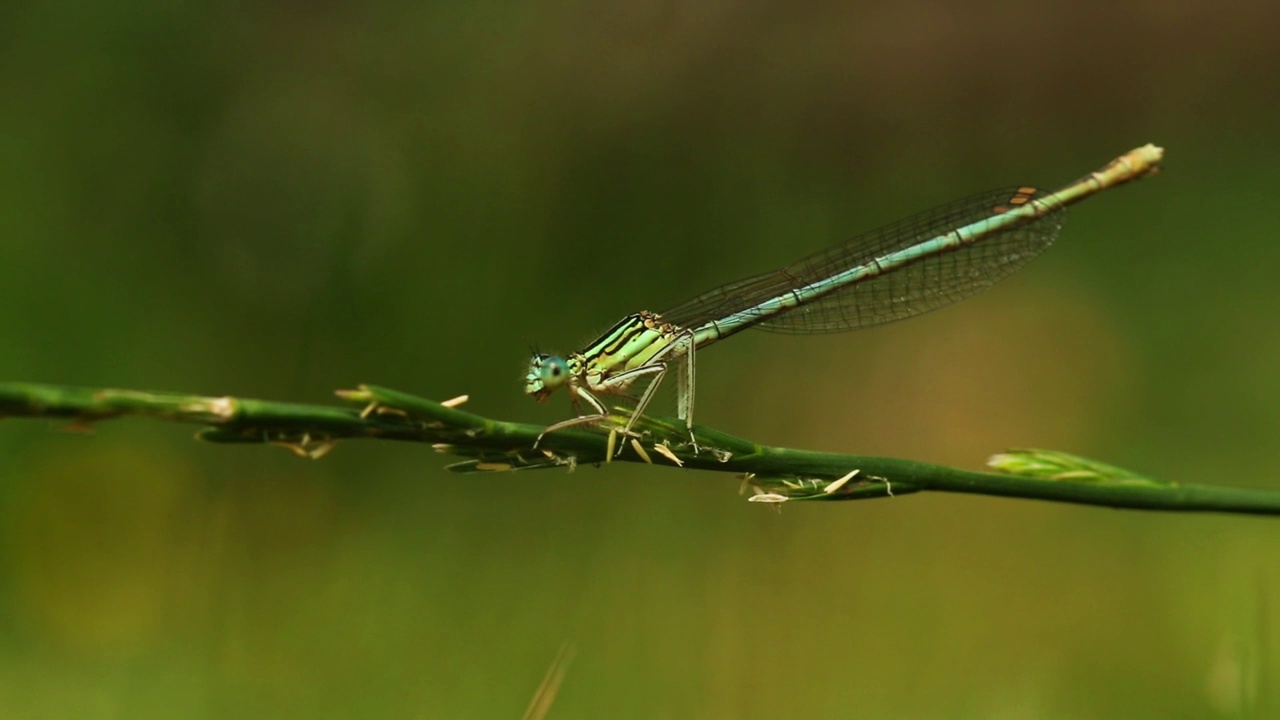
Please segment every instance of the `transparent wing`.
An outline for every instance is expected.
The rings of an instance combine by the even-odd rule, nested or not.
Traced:
[[[762,313],[759,321],[748,325],[764,330],[786,333],[817,333],[841,331],[887,323],[927,312],[978,293],[1030,262],[1057,238],[1066,216],[1061,203],[1054,210],[993,233],[973,243],[939,253],[926,255],[890,271],[843,287],[797,307],[773,315]],[[745,312],[767,300],[785,295],[791,290],[817,285],[838,274],[998,214],[1044,195],[1034,188],[1020,187],[988,192],[939,207],[870,232],[815,253],[781,269],[730,283],[705,293],[660,315],[681,327],[693,327],[737,313]]]

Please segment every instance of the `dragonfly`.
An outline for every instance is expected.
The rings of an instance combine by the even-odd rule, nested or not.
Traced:
[[[1164,149],[1149,144],[1127,152],[1100,169],[1052,192],[1025,185],[987,192],[941,206],[826,248],[777,270],[738,280],[706,292],[664,312],[642,311],[625,317],[583,350],[562,356],[535,351],[529,363],[524,392],[541,402],[565,386],[576,416],[547,426],[540,436],[574,426],[603,424],[610,416],[602,396],[627,396],[636,402],[622,433],[629,436],[669,371],[677,373],[677,417],[684,421],[696,453],[693,416],[697,353],[712,344],[749,328],[788,334],[826,333],[870,327],[912,317],[974,295],[1027,264],[1052,244],[1062,230],[1066,207],[1106,190],[1157,172]],[[628,393],[641,380],[649,382],[637,399]]]

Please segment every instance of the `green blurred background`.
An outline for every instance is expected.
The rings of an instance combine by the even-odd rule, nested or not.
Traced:
[[[892,327],[836,336],[742,335],[700,358],[698,421],[771,444],[913,458],[973,468],[1006,446],[1068,450],[1171,480],[1275,487],[1280,450],[1280,241],[1280,49],[1276,3],[1056,2],[715,3],[269,3],[212,5],[161,0],[82,3],[11,0],[0,11],[0,338],[0,379],[331,401],[331,389],[368,381],[440,399],[469,392],[474,412],[541,423],[568,416],[565,398],[538,407],[520,393],[528,345],[573,350],[630,311],[668,307],[713,285],[774,267],[855,233],[992,186],[1065,183],[1146,141],[1169,149],[1164,173],[1077,206],[1060,242],[1029,268],[978,299]],[[473,477],[450,476],[428,447],[349,442],[316,464],[275,449],[195,444],[190,429],[143,422],[108,423],[90,438],[34,421],[0,423],[0,718],[519,718],[562,642],[578,650],[549,718],[998,718],[1267,717],[1280,711],[1276,568],[1280,523],[1252,518],[1154,514],[952,495],[790,508],[778,515],[741,500],[734,477],[635,466]]]

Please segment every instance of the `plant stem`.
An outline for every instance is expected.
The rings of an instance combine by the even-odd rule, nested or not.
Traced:
[[[699,450],[695,452],[679,419],[645,416],[636,425],[640,437],[623,437],[617,432],[622,422],[597,428],[565,430],[540,437],[542,426],[493,420],[457,409],[453,401],[442,403],[371,385],[337,392],[340,397],[359,406],[326,406],[249,399],[21,383],[0,383],[0,418],[54,418],[68,420],[73,428],[84,429],[96,422],[130,415],[203,425],[196,438],[212,442],[280,445],[304,457],[320,458],[342,440],[365,438],[430,443],[440,452],[470,458],[447,467],[454,472],[510,471],[627,461],[741,474],[754,490],[753,501],[852,500],[929,491],[965,493],[1147,510],[1280,514],[1280,491],[1168,483],[1068,454],[1041,450],[1012,451],[992,457],[989,463],[1002,473],[976,472],[908,460],[769,447],[705,427],[694,428]]]

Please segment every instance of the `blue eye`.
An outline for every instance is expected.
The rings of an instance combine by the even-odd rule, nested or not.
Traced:
[[[528,391],[532,393],[547,393],[561,386],[569,375],[569,367],[565,359],[551,355],[537,355],[533,361],[529,377]]]

